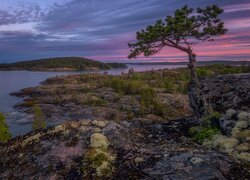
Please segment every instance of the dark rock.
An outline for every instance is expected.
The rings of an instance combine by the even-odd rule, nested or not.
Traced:
[[[216,111],[220,112],[224,112],[229,109],[242,110],[249,111],[250,109],[250,74],[232,74],[228,75],[219,75],[214,77],[203,79],[201,81],[201,91],[204,101],[210,106],[206,108],[211,108]]]

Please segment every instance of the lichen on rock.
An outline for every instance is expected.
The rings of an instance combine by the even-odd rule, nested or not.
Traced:
[[[238,118],[240,119],[238,120],[250,122],[250,113],[246,112],[242,111],[244,112],[239,113]]]
[[[86,154],[85,155],[85,161],[86,161],[84,169],[84,177],[93,178],[97,177],[100,178],[106,178],[111,177],[114,171],[114,168],[113,163],[115,159],[115,155],[111,153],[111,152],[108,147],[109,147],[109,143],[105,135],[104,135],[100,133],[95,133],[91,135],[90,142],[90,147]],[[94,170],[94,174],[90,173]]]
[[[223,152],[232,153],[235,147],[238,145],[239,141],[237,139],[228,137],[226,136],[220,135],[216,135],[213,139],[213,146]]]
[[[102,128],[106,127],[106,123],[107,125],[106,121],[102,120],[94,120],[93,122],[92,120],[92,125],[94,125],[100,128]]]
[[[236,114],[236,111],[233,109],[228,109],[226,112],[226,116],[227,118],[231,118],[232,116]]]
[[[102,135],[104,134],[99,133],[95,133],[91,135],[91,139],[90,142],[91,142],[90,146],[93,148],[98,148],[107,149],[109,145],[109,143],[106,137],[107,136]]]

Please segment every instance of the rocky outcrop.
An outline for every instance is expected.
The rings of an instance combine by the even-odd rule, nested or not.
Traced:
[[[250,74],[232,74],[228,75],[220,75],[209,78],[202,79],[201,82],[201,92],[204,100],[208,105],[209,106],[205,108],[211,108],[215,111],[222,112],[224,112],[229,109],[242,110],[246,111],[250,111]]]
[[[200,95],[203,101],[199,107],[193,107],[200,110],[204,107],[203,111],[204,115],[202,118],[201,128],[203,124],[209,123],[211,128],[216,128],[219,132],[211,139],[207,138],[203,145],[207,147],[213,148],[222,152],[229,154],[235,158],[245,162],[249,167],[250,159],[250,155],[249,151],[250,143],[249,139],[250,133],[250,74],[232,74],[228,75],[219,75],[208,78],[200,79]],[[220,117],[209,120],[212,122],[208,122],[207,122],[208,116],[216,112]],[[197,100],[191,97],[191,102]]]
[[[191,141],[185,137],[185,133],[189,127],[193,125],[195,121],[191,118],[189,119],[181,119],[162,124],[148,123],[144,121],[138,120],[130,122],[125,121],[117,122],[102,120],[90,121],[92,120],[70,121],[50,129],[37,131],[24,136],[15,138],[7,143],[0,146],[0,179],[94,179],[164,179],[208,179],[249,178],[249,173],[246,168],[227,156],[212,150],[206,150]]]
[[[250,111],[249,105],[250,103],[250,74],[229,74],[225,75],[219,75],[207,78],[200,79],[199,86],[199,90],[194,83],[191,82],[189,83],[188,92],[190,103],[190,105],[195,112],[196,116],[201,117],[211,111],[211,110],[220,112],[224,112],[229,109],[243,110]]]

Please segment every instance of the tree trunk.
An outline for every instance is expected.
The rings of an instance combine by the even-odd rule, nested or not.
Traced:
[[[189,58],[189,62],[188,67],[190,71],[190,74],[191,78],[188,87],[188,94],[190,102],[190,105],[194,112],[197,118],[201,118],[204,114],[205,113],[204,104],[200,90],[200,84],[196,74],[195,68],[196,60],[196,55],[191,51],[189,51],[188,54]]]
[[[189,58],[189,62],[188,66],[190,71],[191,81],[196,81],[194,82],[198,83],[198,81],[195,69],[196,60],[196,56],[191,50],[188,54]]]

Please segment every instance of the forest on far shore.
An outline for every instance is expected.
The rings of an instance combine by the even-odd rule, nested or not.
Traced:
[[[6,64],[8,63],[0,64],[0,70],[74,70],[78,71],[85,70],[98,69],[102,70],[116,68],[124,68],[128,67],[125,64],[121,63],[104,63],[86,58],[78,57],[60,57],[56,58],[51,58],[34,60],[26,61],[22,61],[14,63]]]

